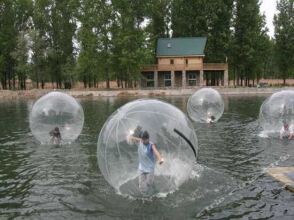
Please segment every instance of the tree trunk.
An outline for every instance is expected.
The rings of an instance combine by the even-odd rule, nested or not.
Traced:
[[[43,81],[45,80],[41,80],[41,86],[43,90],[44,88],[45,82]]]
[[[94,78],[93,81],[93,87],[96,88],[97,88],[96,82],[96,78]]]
[[[236,68],[234,68],[233,75],[233,86],[236,87],[236,81],[235,83],[236,79]]]
[[[5,72],[3,82],[3,89],[5,89],[6,91],[7,87],[7,77]]]
[[[109,75],[109,71],[107,67],[106,68],[105,70],[106,74],[106,88],[109,89],[110,87],[110,82]]]
[[[87,86],[87,81],[85,76],[84,75],[83,80],[84,87],[86,90]]]
[[[88,87],[91,88],[92,87],[91,78],[92,77],[88,76]]]
[[[39,89],[39,83],[38,70],[36,73],[36,81],[37,89]]]
[[[11,88],[11,80],[10,69],[8,72],[8,85],[10,91]]]
[[[17,85],[18,83],[17,89],[20,90],[21,88],[21,79],[19,75],[18,78]]]
[[[15,75],[14,77],[13,75],[13,89],[17,88],[16,87],[15,85],[16,85]]]
[[[26,90],[26,76],[24,76],[23,84],[24,82],[23,87],[24,85],[24,90]]]
[[[60,77],[58,81],[59,87],[59,89],[62,89],[62,81]]]
[[[109,89],[110,89],[110,81],[111,80],[107,79],[106,84],[106,88]]]

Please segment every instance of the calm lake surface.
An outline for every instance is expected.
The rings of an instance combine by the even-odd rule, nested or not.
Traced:
[[[274,166],[294,166],[294,142],[284,141],[277,139],[267,139],[259,137],[260,129],[257,122],[260,105],[267,96],[258,96],[242,97],[227,96],[225,100],[225,113],[217,124],[209,125],[194,124],[199,143],[199,165],[195,165],[195,177],[182,185],[176,192],[165,197],[143,200],[127,198],[117,194],[111,186],[106,182],[97,165],[96,151],[98,134],[107,117],[119,107],[135,98],[108,98],[79,100],[84,108],[85,116],[84,128],[78,140],[73,144],[60,147],[52,146],[40,146],[31,133],[29,127],[29,112],[34,101],[0,101],[0,219],[183,219],[294,219],[294,194],[283,189],[281,184],[265,174],[265,169]],[[162,99],[178,107],[186,112],[187,97],[163,97]]]

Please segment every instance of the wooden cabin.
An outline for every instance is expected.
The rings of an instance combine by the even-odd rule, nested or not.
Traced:
[[[180,87],[182,88],[200,86],[228,86],[228,63],[204,63],[203,61],[205,56],[204,52],[207,38],[203,37],[191,37],[187,38],[158,38],[156,52],[157,64],[145,66],[140,74],[142,74],[140,86],[143,88],[159,88],[169,87],[173,88]]]

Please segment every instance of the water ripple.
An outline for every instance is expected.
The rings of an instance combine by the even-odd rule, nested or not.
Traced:
[[[114,111],[130,99],[108,98],[103,98],[95,100],[81,100],[85,114],[85,126],[81,135],[76,143],[59,147],[38,144],[29,131],[28,116],[31,106],[30,102],[17,101],[8,103],[4,102],[0,104],[0,132],[0,219],[174,219],[293,219],[294,212],[292,208],[294,203],[293,195],[283,189],[282,185],[265,174],[266,168],[272,166],[292,166],[294,161],[292,156],[294,152],[293,143],[276,139],[259,138],[260,131],[257,120],[260,105],[265,97],[249,97],[226,97],[226,109],[225,113],[218,123],[210,125],[194,124],[199,141],[199,164],[194,167],[194,176],[173,193],[165,196],[142,200],[128,198],[118,195],[102,176],[97,165],[96,146],[99,131],[107,117]],[[168,97],[164,99],[184,110],[187,98]]]

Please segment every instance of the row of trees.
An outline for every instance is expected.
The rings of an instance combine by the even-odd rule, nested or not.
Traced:
[[[228,62],[230,66],[230,77],[239,85],[248,85],[250,80],[257,80],[262,77],[281,77],[285,79],[294,75],[294,17],[293,0],[279,0],[277,4],[278,11],[274,18],[275,36],[272,40],[267,34],[264,17],[260,12],[260,2],[256,0],[149,0],[142,1],[130,0],[3,0],[0,3],[0,73],[1,85],[3,89],[26,89],[26,80],[29,78],[35,82],[37,88],[44,87],[46,82],[51,82],[58,88],[71,88],[74,82],[81,81],[85,87],[96,87],[100,81],[106,81],[108,88],[110,80],[116,80],[119,87],[133,87],[140,76],[140,70],[144,64],[155,63],[156,41],[159,37],[180,37],[203,36],[208,37],[205,62]]]

